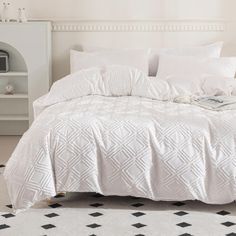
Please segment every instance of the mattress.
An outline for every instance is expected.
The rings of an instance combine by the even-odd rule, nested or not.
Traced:
[[[156,200],[199,200],[206,203],[215,204],[224,204],[236,200],[236,111],[215,112],[191,105],[169,102],[134,96],[112,96],[89,95],[59,102],[49,106],[41,112],[29,130],[24,135],[8,163],[4,174],[14,209],[18,211],[28,208],[38,201],[54,196],[60,191],[73,192],[95,192],[107,195],[115,195],[124,196],[128,195]]]

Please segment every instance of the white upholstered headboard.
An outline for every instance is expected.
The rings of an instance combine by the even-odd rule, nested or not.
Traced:
[[[53,20],[52,26],[53,36],[53,79],[56,80],[69,73],[69,53],[70,49],[81,49],[83,45],[108,47],[111,48],[144,48],[155,47],[153,48],[199,45],[210,43],[217,41],[225,41],[224,54],[227,55],[236,55],[236,45],[232,33],[234,27],[233,23],[223,20],[204,20],[200,19],[192,20],[176,20],[172,19],[164,20],[154,20],[75,20]]]

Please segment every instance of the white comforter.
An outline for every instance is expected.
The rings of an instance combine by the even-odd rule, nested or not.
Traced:
[[[145,83],[137,72],[132,77],[129,89],[125,86],[126,93],[118,85],[114,86],[106,86],[104,73],[97,73],[97,81],[94,71],[90,76],[81,74],[73,75],[55,84],[49,94],[39,99],[35,104],[35,111],[37,118],[29,130],[22,138],[8,163],[4,174],[13,206],[16,211],[27,209],[36,202],[54,196],[60,191],[77,192],[96,192],[106,195],[129,195],[157,200],[185,200],[196,199],[208,203],[220,204],[232,202],[236,199],[236,111],[213,112],[196,106],[185,104],[178,104],[163,100],[169,100],[172,93],[167,85],[163,85],[167,91],[163,94],[154,86],[149,85],[145,91],[146,97],[140,95]],[[81,83],[86,86],[80,89]]]

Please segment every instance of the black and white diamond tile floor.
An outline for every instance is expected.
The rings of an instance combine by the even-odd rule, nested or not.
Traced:
[[[4,167],[0,165],[0,236],[224,236],[236,236],[236,203],[224,205],[207,205],[197,201],[177,202],[156,202],[145,199],[130,197],[104,197],[99,194],[89,193],[78,194],[74,193],[67,194],[66,197],[59,196],[53,199],[52,203],[42,202],[38,204],[31,209],[15,216],[11,211],[11,205],[7,193],[5,184],[2,175]]]

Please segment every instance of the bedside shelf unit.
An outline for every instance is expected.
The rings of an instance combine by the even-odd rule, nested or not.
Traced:
[[[9,59],[10,71],[5,73],[0,73],[0,135],[22,135],[29,127],[33,120],[33,102],[38,98],[49,91],[51,84],[51,26],[50,22],[29,22],[25,23],[0,23],[0,49],[9,52]],[[14,89],[13,94],[5,94],[5,88],[7,84],[13,85]],[[21,35],[20,41],[17,36]]]

